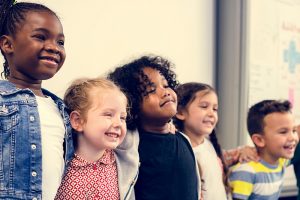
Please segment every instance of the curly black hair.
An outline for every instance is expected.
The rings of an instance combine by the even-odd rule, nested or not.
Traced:
[[[19,28],[25,23],[26,15],[29,12],[46,12],[52,14],[58,18],[58,17],[55,12],[52,11],[52,10],[45,6],[41,4],[25,2],[17,2],[14,0],[1,0],[0,3],[0,36],[1,38],[4,34],[5,35],[15,36],[16,33]],[[3,64],[4,70],[5,71],[1,72],[1,77],[7,78],[9,76],[10,72],[7,60],[1,48],[1,52],[5,60]]]
[[[167,80],[168,84],[171,89],[175,90],[178,84],[175,73],[173,70],[174,66],[171,62],[166,59],[159,56],[147,55],[134,60],[122,66],[117,67],[116,69],[108,74],[108,78],[117,84],[127,96],[129,103],[130,111],[126,121],[127,121],[127,126],[129,130],[135,130],[138,126],[140,107],[144,97],[148,95],[147,87],[154,85],[143,71],[144,68],[147,67],[157,70]]]
[[[247,119],[247,125],[248,131],[251,137],[254,133],[263,133],[265,124],[264,123],[264,118],[269,114],[277,112],[280,113],[286,113],[290,112],[291,114],[292,104],[287,100],[282,101],[280,100],[263,100],[251,106],[248,112]]]

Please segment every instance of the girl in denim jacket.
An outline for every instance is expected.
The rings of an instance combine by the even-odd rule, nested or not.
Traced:
[[[0,48],[5,60],[4,65],[4,70],[1,75],[7,80],[0,81],[0,199],[53,199],[61,181],[65,165],[72,156],[73,148],[70,122],[63,101],[53,94],[42,88],[42,81],[49,79],[55,75],[64,63],[65,57],[63,28],[56,14],[48,8],[40,4],[22,2],[18,3],[10,0],[0,2]]]

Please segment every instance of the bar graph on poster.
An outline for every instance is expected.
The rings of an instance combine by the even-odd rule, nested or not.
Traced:
[[[266,99],[288,99],[293,105],[293,112],[296,118],[296,122],[300,124],[300,19],[300,0],[252,0],[248,1],[247,14],[247,25],[246,30],[247,46],[245,59],[249,75],[248,100],[248,107],[259,101]],[[291,170],[287,175],[286,182],[286,186],[295,186],[295,179]]]

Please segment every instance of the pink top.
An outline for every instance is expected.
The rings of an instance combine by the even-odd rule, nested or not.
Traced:
[[[72,160],[59,188],[55,200],[76,199],[90,199],[113,200],[120,200],[118,185],[118,178],[116,160],[114,154],[112,150],[106,150],[103,155],[98,161],[91,163],[86,161],[82,158],[75,154],[75,156]]]

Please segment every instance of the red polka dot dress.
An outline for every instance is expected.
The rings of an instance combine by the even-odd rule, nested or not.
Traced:
[[[113,150],[106,150],[103,156],[98,161],[91,163],[86,161],[82,158],[75,154],[75,156],[71,162],[67,171],[58,190],[55,200],[78,199],[84,199],[115,200],[119,200],[120,198],[118,186],[118,180],[116,160],[114,154]]]

